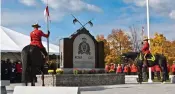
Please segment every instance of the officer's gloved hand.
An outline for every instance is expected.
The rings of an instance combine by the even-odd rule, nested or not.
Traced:
[[[50,31],[48,29],[48,35],[50,35]]]

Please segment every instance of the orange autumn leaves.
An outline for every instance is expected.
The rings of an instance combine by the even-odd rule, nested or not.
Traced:
[[[173,41],[167,40],[165,36],[162,34],[155,33],[153,38],[151,38],[151,51],[153,54],[157,53],[164,54],[167,58],[168,62],[171,63],[175,60],[175,40]]]
[[[120,61],[120,57],[121,53],[122,53],[126,52],[131,51],[132,47],[130,46],[132,45],[130,41],[129,42],[129,37],[126,33],[121,30],[117,30],[113,29],[111,33],[111,35],[110,33],[106,39],[105,40],[104,35],[97,35],[96,39],[98,40],[96,41],[103,41],[104,43],[105,61],[107,63],[119,63]]]
[[[108,63],[120,63],[120,57],[121,53],[124,53],[129,51],[133,51],[133,43],[131,37],[123,31],[119,29],[120,30],[113,29],[111,33],[105,39],[104,35],[97,35],[96,37],[97,41],[102,41],[104,42],[105,62]],[[155,54],[156,53],[163,53],[167,58],[169,63],[172,63],[175,58],[175,39],[174,41],[170,41],[166,39],[166,37],[162,34],[155,33],[153,38],[150,39],[151,43],[150,45],[151,49],[151,53]]]

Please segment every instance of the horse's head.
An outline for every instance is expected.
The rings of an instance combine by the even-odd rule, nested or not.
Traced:
[[[137,57],[139,53],[140,52],[126,52],[128,53],[123,53],[121,56],[122,62],[124,63],[128,63],[129,59],[133,60],[134,61]]]
[[[128,57],[126,53],[123,53],[121,56],[121,60],[123,63],[127,63],[128,61]]]

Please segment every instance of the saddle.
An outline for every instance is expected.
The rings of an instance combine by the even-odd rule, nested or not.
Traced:
[[[144,58],[145,60],[154,62],[155,60],[155,56],[151,53],[149,54],[144,54]]]
[[[139,60],[145,60],[154,62],[156,58],[154,57],[156,56],[151,53],[149,54],[144,54],[140,53],[139,56]]]

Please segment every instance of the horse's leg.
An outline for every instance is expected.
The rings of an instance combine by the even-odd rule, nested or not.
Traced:
[[[28,78],[29,80],[28,70],[27,69],[23,69],[22,74],[22,83],[26,86],[28,86]]]
[[[41,74],[42,72],[42,86],[45,86],[44,81],[44,74],[42,70]]]
[[[25,86],[28,86],[28,77],[29,77],[26,71],[25,76]]]
[[[141,84],[143,80],[142,79],[142,64],[138,64],[138,80],[139,84]]]
[[[34,77],[35,71],[34,73],[35,69],[33,66],[32,69],[30,67],[30,76],[31,86],[35,86],[35,77],[34,79],[35,75]]]
[[[165,82],[166,80],[166,71],[164,66],[160,65],[161,66],[162,74],[162,82]]]
[[[139,82],[141,85],[143,80],[142,75],[142,66],[139,66],[138,70],[139,72]]]

